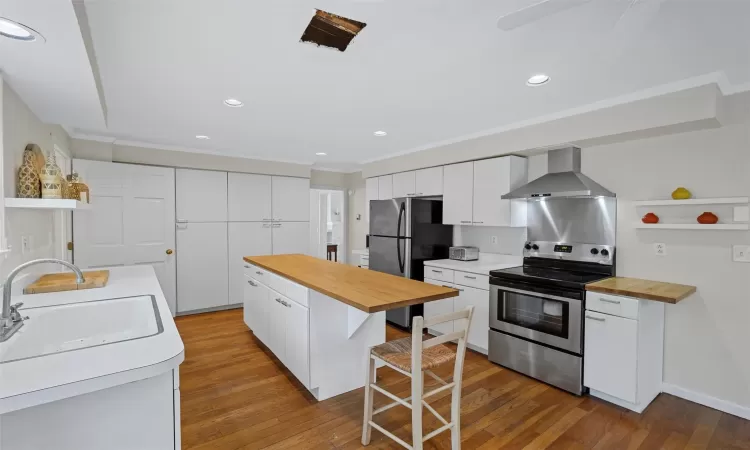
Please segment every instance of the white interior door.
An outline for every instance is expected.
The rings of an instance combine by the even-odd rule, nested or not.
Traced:
[[[227,222],[218,222],[216,223],[200,223],[178,224],[177,233],[177,283],[179,296],[178,307],[178,312],[194,311],[228,305],[228,271]]]
[[[227,222],[227,172],[212,171],[204,170],[176,169],[176,219],[181,222]]]
[[[55,257],[72,263],[72,251],[68,249],[68,242],[72,240],[72,212],[65,210],[55,211],[54,217],[55,239],[54,238],[55,252]],[[55,144],[54,149],[57,162],[61,170],[63,178],[67,178],[72,172],[72,160]],[[60,270],[67,270],[60,266]]]
[[[273,217],[274,221],[309,222],[310,180],[306,178],[281,177],[275,176],[272,179],[272,201]]]
[[[167,168],[82,160],[74,160],[74,167],[91,189],[91,208],[73,213],[74,264],[87,269],[142,264],[149,264],[153,266],[173,315],[176,311],[176,278],[174,212],[175,206],[174,169]]]
[[[272,237],[271,224],[259,222],[229,222],[228,227],[229,281],[229,305],[242,304],[243,294],[244,267],[247,263],[242,260],[244,256],[272,255]]]

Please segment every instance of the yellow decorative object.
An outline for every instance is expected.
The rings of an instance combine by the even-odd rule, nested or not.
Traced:
[[[672,198],[675,200],[686,200],[691,198],[692,194],[686,188],[682,187],[678,187],[672,194]]]
[[[39,175],[34,164],[34,155],[31,149],[27,148],[23,154],[23,162],[18,171],[17,197],[22,198],[41,198],[41,187]]]
[[[61,171],[56,162],[56,158],[54,152],[50,152],[47,158],[46,163],[40,174],[42,189],[42,198],[47,199],[59,199],[63,198],[62,193],[62,176]]]

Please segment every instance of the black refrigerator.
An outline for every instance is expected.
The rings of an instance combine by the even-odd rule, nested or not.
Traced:
[[[397,198],[390,200],[378,200],[370,202],[369,269],[420,281],[424,280],[424,261],[448,258],[453,239],[453,226],[442,224],[443,200],[408,198]],[[423,315],[423,305],[416,305],[385,312],[387,321],[403,328],[410,329],[413,317]]]

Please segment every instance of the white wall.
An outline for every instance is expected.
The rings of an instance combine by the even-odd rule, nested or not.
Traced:
[[[366,245],[366,236],[369,231],[369,223],[366,222],[365,217],[366,202],[365,181],[361,172],[352,173],[347,175],[348,219],[348,247],[350,251],[364,249]],[[359,261],[359,257],[350,253],[348,261],[352,265],[358,265]]]
[[[69,155],[69,136],[60,126],[44,124],[34,115],[23,101],[7,84],[3,84],[2,107],[4,187],[6,197],[16,196],[17,170],[22,162],[23,152],[27,144],[36,143],[46,152],[52,151],[54,144]],[[0,278],[4,279],[10,271],[18,265],[33,259],[55,256],[53,212],[11,209],[5,209],[6,236],[13,251],[4,259],[0,259]],[[30,236],[31,250],[23,255],[21,251],[21,236]],[[57,267],[48,267],[38,266],[29,273],[57,270]]]
[[[636,230],[632,225],[645,213],[632,207],[632,200],[667,198],[676,187],[685,186],[697,197],[750,196],[750,124],[744,123],[719,129],[694,132],[584,149],[582,153],[582,171],[618,195],[617,241],[617,275],[693,285],[697,286],[697,293],[679,304],[666,306],[664,382],[689,391],[739,405],[750,415],[750,325],[750,264],[733,262],[731,252],[732,244],[750,244],[750,232],[728,231]],[[531,157],[529,172],[532,179],[546,172],[546,155]],[[667,256],[654,256],[653,244],[658,242],[667,244]]]

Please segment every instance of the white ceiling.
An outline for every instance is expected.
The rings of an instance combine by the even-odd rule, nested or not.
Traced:
[[[746,86],[750,81],[750,0],[640,0],[622,17],[626,5],[634,0],[596,0],[511,31],[498,30],[497,18],[539,0],[318,0],[85,0],[85,4],[108,112],[108,124],[95,126],[73,113],[62,123],[86,134],[241,156],[312,163],[330,167],[344,167],[570,109],[656,86],[710,73],[723,72],[731,86]],[[299,39],[316,7],[369,24],[344,53],[300,43]],[[524,81],[537,71],[549,74],[553,81],[542,87],[528,88]],[[55,26],[51,12],[43,11],[43,23],[28,21],[45,34]],[[76,100],[61,97],[48,108],[78,109]],[[221,105],[228,96],[242,99],[246,106],[237,110]],[[387,130],[387,138],[373,137],[374,130]],[[57,36],[50,34],[46,46],[56,45]],[[197,134],[212,136],[210,141],[195,140]],[[315,157],[316,151],[329,153],[327,157]],[[78,67],[80,57],[69,63]]]

